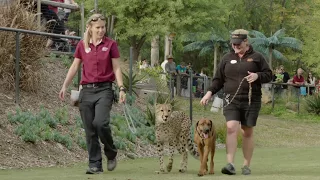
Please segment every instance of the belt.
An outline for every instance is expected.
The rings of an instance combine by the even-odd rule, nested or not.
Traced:
[[[91,83],[82,85],[83,88],[97,88],[101,87],[110,86],[112,85],[112,82],[99,82],[97,83]]]

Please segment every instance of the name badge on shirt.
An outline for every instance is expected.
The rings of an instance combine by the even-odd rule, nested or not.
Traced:
[[[107,51],[109,49],[107,47],[103,47],[102,50],[103,51]]]
[[[87,53],[89,53],[91,50],[91,48],[86,48],[85,51]]]
[[[237,60],[231,60],[230,63],[232,64],[236,64],[237,62]]]

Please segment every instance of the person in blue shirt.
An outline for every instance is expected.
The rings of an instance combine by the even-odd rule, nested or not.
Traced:
[[[177,66],[176,69],[179,74],[186,73],[187,68],[186,67],[184,62],[181,62],[180,65]]]

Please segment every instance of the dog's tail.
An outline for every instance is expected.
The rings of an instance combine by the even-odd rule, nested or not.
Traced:
[[[199,156],[200,156],[197,150],[197,148],[193,142],[191,136],[191,131],[190,134],[188,137],[189,137],[188,140],[188,150],[191,155],[196,159],[199,160]]]

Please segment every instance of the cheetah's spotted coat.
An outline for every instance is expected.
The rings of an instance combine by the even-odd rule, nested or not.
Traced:
[[[156,104],[156,114],[155,131],[158,151],[159,155],[160,165],[160,172],[165,172],[164,162],[163,158],[164,154],[164,144],[167,143],[169,144],[169,162],[167,166],[167,172],[170,172],[172,169],[173,159],[173,155],[176,148],[182,156],[182,159],[180,167],[179,172],[186,172],[187,166],[188,154],[186,150],[188,144],[188,149],[193,157],[197,159],[199,158],[199,154],[197,152],[191,139],[191,124],[190,120],[187,115],[183,112],[179,111],[172,111],[172,106],[169,104]]]

